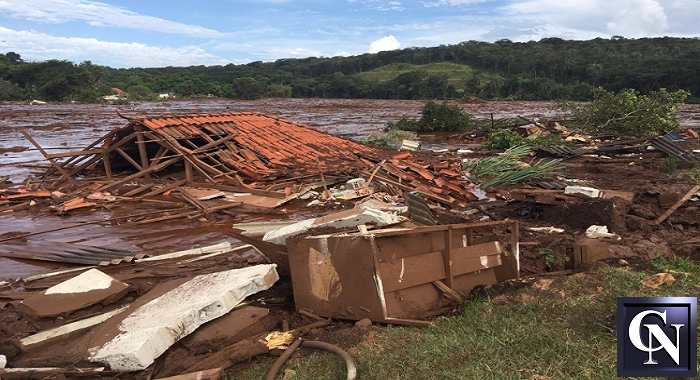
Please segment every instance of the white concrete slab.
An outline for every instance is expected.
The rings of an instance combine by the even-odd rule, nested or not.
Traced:
[[[101,342],[89,349],[89,360],[109,365],[112,370],[125,371],[135,371],[145,369],[174,343],[191,333],[201,325],[227,313],[248,296],[271,287],[279,277],[273,264],[238,269],[198,276],[177,286],[161,295],[137,307],[116,326],[101,326],[102,330],[96,332],[96,336]]]
[[[286,244],[286,239],[303,233],[313,228],[322,227],[328,227],[341,228],[356,227],[363,224],[372,224],[378,226],[383,226],[397,223],[401,220],[397,215],[374,209],[369,209],[355,208],[317,218],[304,220],[288,226],[272,231],[268,232],[264,235],[263,240],[269,242],[282,245]]]

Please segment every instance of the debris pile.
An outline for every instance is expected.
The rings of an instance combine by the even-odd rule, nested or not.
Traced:
[[[281,363],[299,346],[327,349],[345,358],[350,374],[356,366],[344,350],[312,340],[314,331],[345,322],[432,326],[431,317],[445,313],[466,300],[477,285],[502,283],[525,274],[572,273],[589,260],[657,255],[660,244],[650,233],[657,229],[680,234],[698,227],[696,202],[700,197],[700,186],[682,185],[677,188],[627,187],[595,167],[614,163],[642,174],[650,169],[642,166],[660,152],[693,163],[695,154],[677,146],[672,135],[643,140],[572,147],[543,147],[538,149],[559,159],[537,159],[529,148],[514,148],[497,157],[455,152],[426,155],[410,143],[399,151],[368,146],[262,113],[228,113],[129,117],[126,124],[79,151],[49,154],[24,130],[25,137],[42,153],[50,165],[42,177],[17,184],[0,177],[0,214],[7,216],[21,213],[72,222],[35,232],[0,234],[0,257],[61,266],[61,270],[0,282],[0,353],[7,361],[0,378],[30,378],[88,376],[128,378],[218,378],[232,365],[286,347]],[[49,234],[103,224],[107,234],[126,230],[122,244],[88,239],[42,239]],[[193,230],[209,228],[204,244],[192,244],[167,252],[159,245],[182,231],[164,222],[175,220]],[[537,123],[517,129],[525,136],[545,136],[547,128]],[[165,226],[163,230],[132,237],[145,225]],[[685,242],[697,247],[697,239]]]

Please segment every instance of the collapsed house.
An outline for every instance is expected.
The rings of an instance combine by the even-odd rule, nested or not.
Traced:
[[[0,248],[0,256],[83,266],[2,285],[20,289],[37,289],[24,294],[2,293],[21,317],[40,321],[30,334],[22,331],[7,369],[0,369],[1,376],[113,375],[121,371],[145,372],[161,376],[190,372],[220,371],[234,363],[267,352],[275,346],[261,338],[282,321],[268,309],[246,305],[245,297],[272,288],[279,274],[291,277],[296,311],[317,321],[288,332],[294,338],[307,334],[312,327],[330,325],[330,319],[430,326],[430,318],[465,300],[473,287],[519,277],[518,223],[510,220],[467,224],[437,225],[426,199],[447,208],[462,207],[480,198],[471,191],[475,185],[461,173],[460,163],[449,160],[420,162],[411,153],[382,150],[262,113],[231,113],[128,117],[126,125],[107,134],[81,151],[47,154],[27,133],[23,133],[52,164],[39,188],[13,188],[0,194],[12,212],[37,204],[62,214],[118,206],[121,202],[148,201],[169,208],[165,211],[137,213],[108,220],[135,225],[185,218],[208,218],[219,212],[231,215],[230,209],[246,204],[274,213],[281,204],[299,198],[351,208],[296,222],[258,226],[266,238],[246,237],[229,224],[230,235],[246,245],[233,246],[230,242],[166,254],[61,242],[30,241],[8,245],[10,252]],[[255,251],[245,260],[230,259],[249,250]],[[46,316],[66,318],[49,323]],[[180,357],[182,349],[189,352],[186,361]],[[53,353],[51,357],[38,351],[39,347]],[[50,363],[51,369],[36,364]]]
[[[72,157],[61,165],[70,168],[60,179],[84,173],[99,164],[103,166],[107,179],[115,178],[115,172],[129,172],[133,174],[108,183],[103,190],[140,178],[152,176],[162,176],[166,173],[183,173],[185,178],[179,178],[175,186],[191,184],[200,179],[206,179],[208,186],[228,186],[235,189],[267,194],[284,187],[284,182],[318,176],[319,171],[330,173],[344,173],[364,167],[362,158],[376,158],[376,149],[353,141],[344,139],[289,121],[261,113],[232,113],[149,117],[143,116],[128,118],[129,124],[109,133],[83,151],[51,155],[50,158]],[[264,185],[255,181],[264,180]],[[278,178],[285,181],[275,183]]]

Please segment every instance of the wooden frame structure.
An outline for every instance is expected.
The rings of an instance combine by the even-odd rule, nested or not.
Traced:
[[[432,226],[407,229],[383,229],[368,233],[328,235],[288,239],[287,244],[296,305],[298,309],[305,309],[319,316],[355,320],[368,318],[376,322],[425,326],[431,323],[419,319],[439,314],[454,301],[463,301],[475,285],[496,283],[520,276],[519,259],[519,222],[512,220],[490,222]],[[493,232],[495,228],[507,229],[509,238],[502,243]]]

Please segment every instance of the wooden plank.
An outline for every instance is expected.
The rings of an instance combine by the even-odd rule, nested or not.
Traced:
[[[446,276],[443,251],[437,251],[378,263],[378,269],[385,293],[407,288],[440,280],[444,280]],[[452,276],[456,277],[463,274],[477,271],[501,265],[501,258],[502,246],[497,241],[492,243],[482,244],[466,247],[453,248]]]
[[[449,298],[458,303],[461,303],[465,301],[464,297],[459,293],[451,288],[441,281],[437,280],[439,281],[434,281],[432,282],[434,286],[435,286],[441,291],[445,294],[445,296]]]
[[[163,216],[155,218],[142,220],[140,221],[134,222],[131,224],[137,225],[146,224],[163,221],[193,216],[201,214],[201,211],[197,210],[193,211],[188,211],[181,213],[171,215]]]
[[[107,147],[103,149],[103,151],[100,155],[96,155],[78,167],[71,169],[70,174],[72,176],[83,170],[92,164],[102,159],[104,160],[110,152],[111,153],[115,149],[124,145],[132,141],[135,137],[134,133],[126,136],[114,144]],[[59,178],[60,181],[62,178]]]
[[[200,153],[208,150],[212,148],[217,147],[220,145],[225,143],[230,140],[235,138],[239,134],[235,133],[232,133],[227,136],[221,139],[210,142],[200,147],[199,147],[192,152],[196,153]]]
[[[172,189],[183,185],[187,183],[186,179],[181,181],[173,182],[167,185],[143,195],[142,197],[150,197],[164,193]]]
[[[194,206],[194,207],[199,209],[203,211],[204,212],[210,212],[210,207],[198,199],[187,190],[189,189],[181,188],[180,189],[180,195],[181,193],[183,199]]]
[[[104,367],[88,368],[63,368],[47,367],[45,368],[4,368],[0,369],[0,376],[4,379],[37,379],[56,378],[58,374],[65,378],[76,378],[81,377],[92,378],[106,376],[112,376],[117,372],[105,372]]]
[[[502,259],[501,255],[492,255],[486,256],[466,258],[456,256],[454,265],[455,269],[454,275],[457,276],[467,273],[471,273],[490,268],[493,268],[502,265]]]
[[[682,205],[696,193],[700,190],[700,185],[696,185],[689,191],[675,204],[655,220],[655,224],[658,225],[666,219],[677,209]]]
[[[497,241],[493,241],[485,243],[472,245],[465,247],[457,247],[453,248],[453,252],[452,257],[458,257],[471,258],[485,256],[495,255],[503,253],[503,247],[501,243]]]
[[[131,197],[137,194],[151,189],[151,188],[155,185],[151,183],[143,186],[138,186],[134,189],[122,195],[125,197]]]
[[[115,148],[116,151],[139,171],[143,170],[144,167],[143,167],[129,156],[129,155],[120,148]]]
[[[132,175],[123,178],[117,181],[104,185],[97,190],[99,191],[103,191],[120,185],[131,181],[136,178],[142,177],[144,174],[153,172],[159,170],[168,166],[182,159],[181,157],[176,157],[163,162],[155,166],[152,166]]]
[[[53,167],[57,170],[72,183],[75,187],[80,187],[80,185],[75,179],[68,175],[68,173],[57,163],[52,159],[48,157],[48,153],[28,134],[24,128],[20,128],[19,130],[29,142],[37,148],[46,159],[50,162]]]
[[[442,252],[432,252],[430,253],[393,260],[379,263],[378,271],[382,280],[384,293],[386,293],[419,285],[445,279],[445,272],[444,261]]]
[[[72,157],[84,155],[102,154],[103,150],[104,149],[94,149],[92,150],[73,151],[69,152],[57,153],[47,154],[48,158],[55,159],[55,158]]]
[[[204,370],[196,372],[193,372],[165,378],[159,378],[159,380],[217,380],[223,375],[224,369],[222,368],[213,368],[215,369]]]

